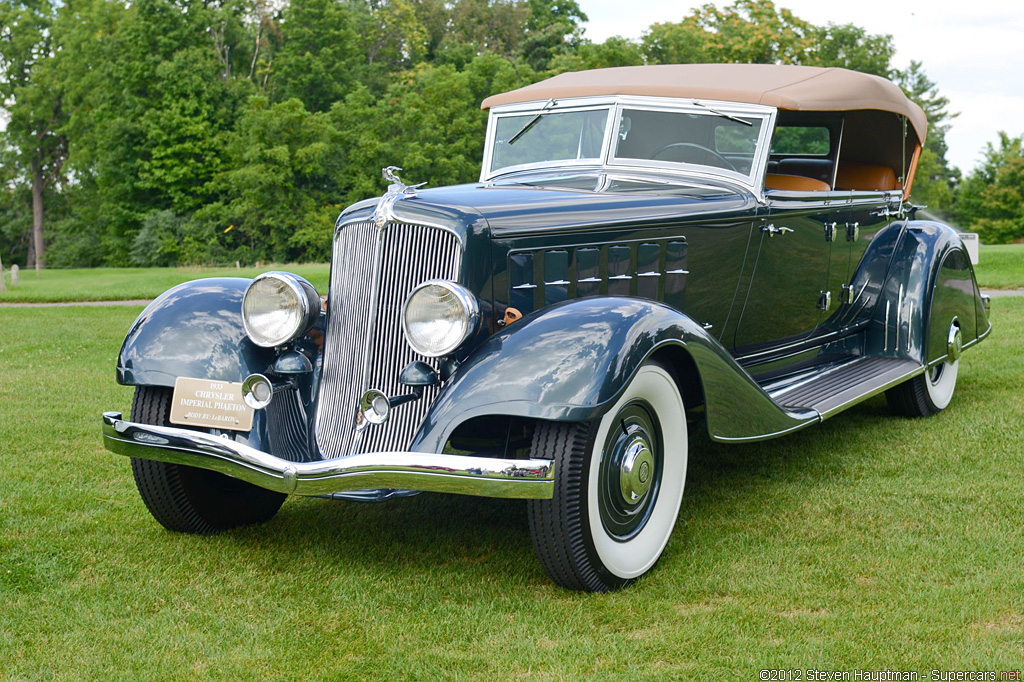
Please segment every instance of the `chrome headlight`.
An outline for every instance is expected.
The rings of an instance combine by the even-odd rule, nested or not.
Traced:
[[[285,272],[267,272],[256,277],[245,291],[242,302],[242,320],[246,333],[255,344],[262,347],[275,347],[286,343],[300,336],[309,330],[315,322],[320,312],[319,298],[313,286],[303,278]]]
[[[464,287],[446,280],[431,280],[421,284],[409,294],[403,306],[402,322],[404,335],[415,352],[428,357],[440,357],[451,353],[475,332],[480,319],[479,305],[475,297]]]

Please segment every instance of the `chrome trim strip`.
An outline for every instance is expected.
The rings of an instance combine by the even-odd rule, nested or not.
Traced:
[[[103,417],[103,442],[108,450],[125,456],[173,463],[213,470],[271,490],[296,495],[320,495],[376,488],[395,488],[505,498],[550,499],[553,494],[555,467],[553,460],[543,459],[518,460],[411,452],[375,452],[312,462],[293,462],[279,458],[228,438],[186,429],[141,424],[123,420],[120,412],[104,412]]]
[[[751,361],[764,357],[769,357],[769,361],[779,360],[802,353],[814,348],[819,348],[841,337],[842,331],[833,331],[817,336],[809,335],[787,345],[743,355],[737,356],[735,360],[744,366],[760,364],[762,363]]]
[[[711,434],[712,440],[719,442],[734,443],[763,441],[791,433],[817,423],[821,422],[821,417],[818,413],[818,419],[812,419],[789,428],[771,433],[753,436],[733,437],[726,437]]]

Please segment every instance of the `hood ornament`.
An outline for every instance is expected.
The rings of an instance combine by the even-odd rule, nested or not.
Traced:
[[[381,230],[389,221],[394,219],[393,206],[400,199],[415,197],[417,189],[428,183],[425,182],[407,186],[398,176],[396,172],[404,170],[400,167],[394,166],[389,166],[382,169],[382,177],[390,183],[386,192],[378,202],[374,212],[374,223]]]
[[[397,172],[404,170],[400,167],[394,166],[389,166],[382,169],[382,175],[384,179],[391,183],[388,188],[388,193],[394,193],[409,196],[416,196],[415,190],[427,184],[426,182],[408,186],[398,177]]]

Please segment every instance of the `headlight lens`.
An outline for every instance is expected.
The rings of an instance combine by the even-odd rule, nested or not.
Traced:
[[[415,352],[428,357],[439,357],[451,353],[475,332],[480,317],[479,306],[474,296],[462,286],[445,280],[432,280],[423,283],[411,292],[403,307],[403,331],[408,342]]]
[[[248,336],[257,345],[263,347],[275,347],[291,341],[310,329],[320,312],[319,302],[315,289],[305,280],[289,273],[269,272],[258,276],[250,284],[243,297],[242,306],[243,325]]]

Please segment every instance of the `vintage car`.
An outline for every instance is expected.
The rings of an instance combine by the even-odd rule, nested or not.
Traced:
[[[907,199],[928,125],[922,110],[885,79],[840,69],[763,65],[664,65],[568,73],[483,101],[490,111],[479,183],[431,189],[405,185],[389,167],[387,194],[346,208],[336,223],[329,290],[322,299],[304,278],[282,272],[194,281],[171,289],[150,304],[130,329],[117,361],[117,381],[135,389],[130,422],[114,411],[102,415],[105,447],[130,458],[138,490],[153,516],[168,529],[201,534],[272,518],[287,494],[378,501],[424,491],[525,499],[534,548],[547,575],[566,588],[600,591],[621,587],[647,572],[659,560],[676,522],[686,477],[689,430],[702,428],[717,442],[742,443],[773,438],[811,426],[883,391],[899,416],[931,416],[949,406],[962,352],[990,333],[987,309],[962,240],[946,225],[916,220]]]

